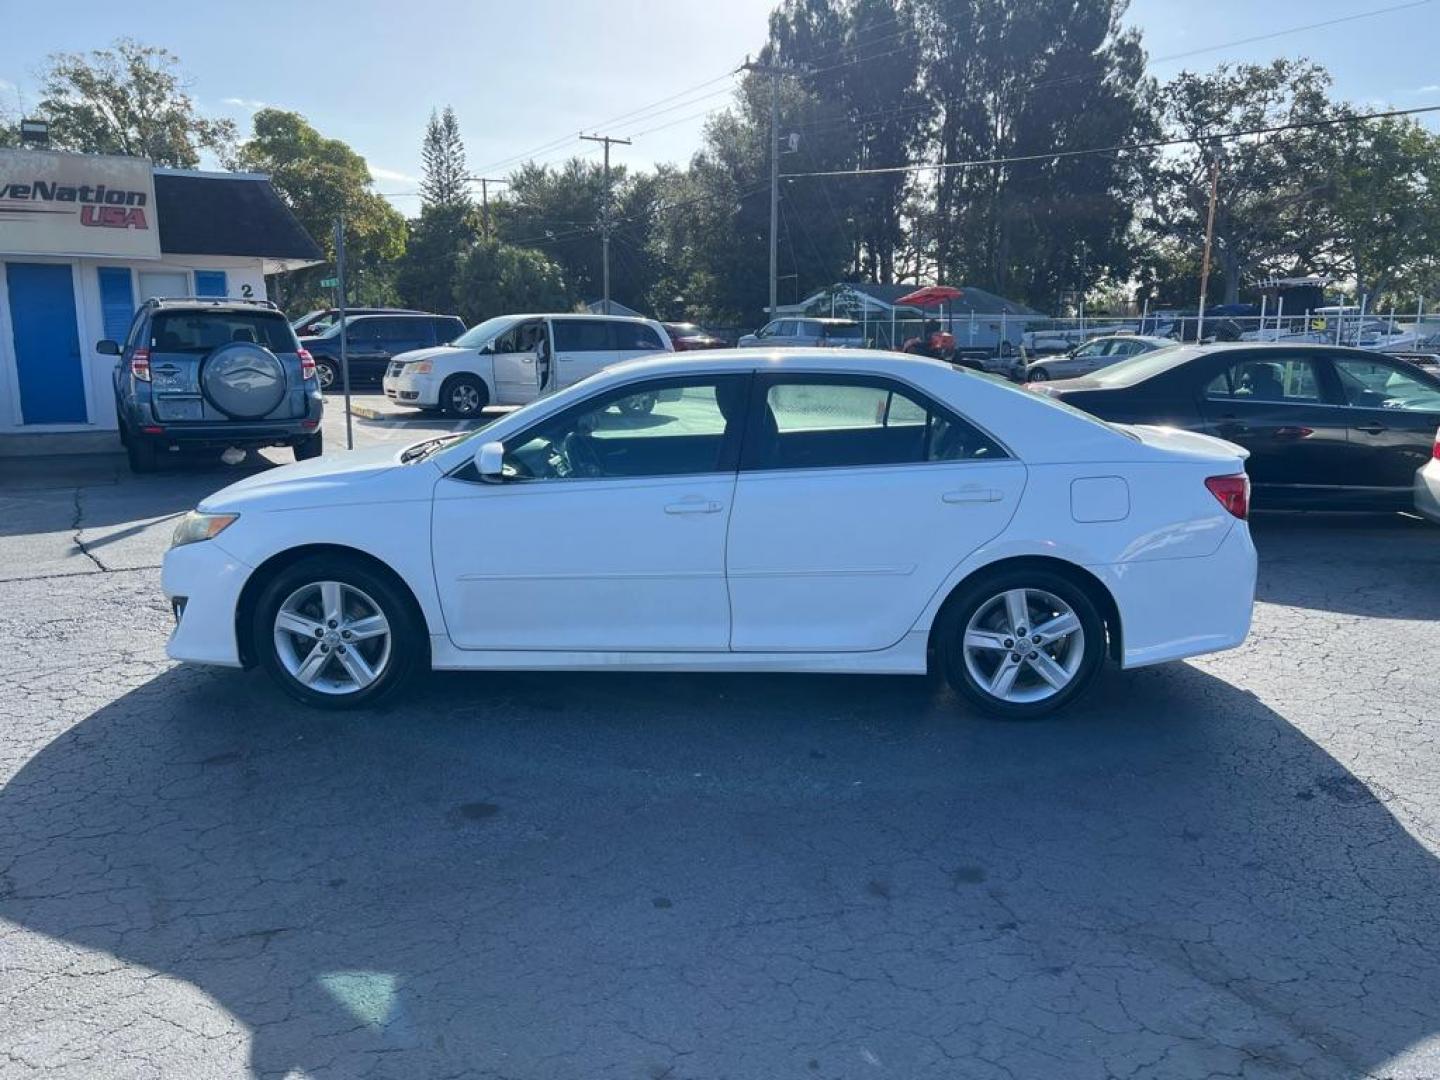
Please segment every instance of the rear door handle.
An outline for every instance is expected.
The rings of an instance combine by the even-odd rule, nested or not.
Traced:
[[[1000,501],[1003,497],[1002,492],[996,489],[992,489],[973,487],[947,492],[942,495],[942,501],[948,504],[975,503],[986,503]]]
[[[1386,426],[1376,423],[1357,425],[1356,430],[1372,435],[1379,435],[1389,430]]]
[[[671,515],[690,514],[711,514],[719,512],[723,508],[721,502],[697,499],[668,504],[664,508],[666,513]]]

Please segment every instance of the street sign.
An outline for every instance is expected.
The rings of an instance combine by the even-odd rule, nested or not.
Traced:
[[[330,277],[320,280],[320,287],[325,288],[337,288],[339,285],[339,281],[338,277]]]

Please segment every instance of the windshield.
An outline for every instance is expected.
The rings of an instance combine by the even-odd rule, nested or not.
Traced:
[[[451,345],[466,348],[477,348],[487,343],[516,321],[516,316],[503,316],[489,319],[473,327],[453,340]]]
[[[1129,386],[1171,369],[1199,355],[1200,350],[1193,346],[1171,345],[1121,360],[1104,368],[1087,377],[1091,381],[1105,387],[1122,387]]]

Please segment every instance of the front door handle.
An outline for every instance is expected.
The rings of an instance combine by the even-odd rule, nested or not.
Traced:
[[[972,487],[947,492],[942,495],[942,501],[948,504],[975,503],[986,503],[1000,501],[1003,497],[1003,493],[996,489]]]
[[[720,502],[707,500],[688,500],[664,506],[665,512],[672,515],[689,514],[712,514],[718,512],[724,508]]]
[[[1386,426],[1378,423],[1372,423],[1363,425],[1357,425],[1356,430],[1371,435],[1379,435],[1389,430]]]

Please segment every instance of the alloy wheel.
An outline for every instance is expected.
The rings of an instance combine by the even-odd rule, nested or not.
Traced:
[[[964,662],[972,680],[985,692],[1002,701],[1026,704],[1041,701],[1060,693],[1075,680],[1085,656],[1085,636],[1079,616],[1064,600],[1047,591],[1029,588],[1016,588],[997,594],[978,606],[965,628],[962,645]]]
[[[460,383],[453,387],[450,394],[450,405],[453,412],[462,415],[470,415],[479,411],[481,404],[480,393],[476,387],[468,383]]]
[[[391,656],[391,626],[379,605],[365,592],[344,582],[319,581],[301,586],[290,594],[277,610],[273,628],[275,651],[282,665],[297,682],[314,691],[338,696],[355,693],[369,686],[382,676]]]

